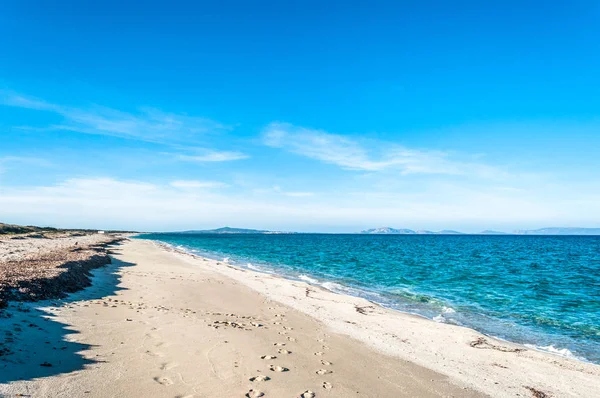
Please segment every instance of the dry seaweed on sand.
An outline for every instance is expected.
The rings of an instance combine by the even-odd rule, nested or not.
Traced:
[[[122,238],[111,236],[100,236],[90,235],[86,237],[72,236],[41,240],[34,238],[28,238],[16,241],[5,241],[0,252],[0,309],[6,307],[8,301],[35,301],[56,298],[62,298],[71,293],[90,285],[90,270],[112,262],[107,250],[108,245],[119,242]],[[47,245],[48,240],[60,245]]]

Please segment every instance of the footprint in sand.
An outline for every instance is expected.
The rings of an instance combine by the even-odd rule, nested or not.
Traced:
[[[285,335],[288,333],[285,331],[279,331],[278,334],[281,335]]]
[[[168,386],[174,384],[174,382],[170,379],[166,377],[154,377],[153,380],[162,385]]]
[[[278,349],[278,353],[283,354],[291,354],[292,352],[288,350],[284,349]]]
[[[322,365],[328,366],[332,365],[332,363],[328,361],[324,360],[321,360]]]
[[[318,351],[320,352],[315,352],[314,355],[319,356],[325,355],[324,354],[324,352],[322,352]]]
[[[289,371],[289,369],[285,367],[273,365],[270,365],[270,369],[271,371],[280,372],[285,372]]]
[[[266,360],[276,359],[277,358],[276,356],[268,355],[265,355],[261,356],[261,359]]]
[[[317,395],[315,393],[309,390],[306,391],[299,396],[302,398],[313,398]]]
[[[331,389],[333,387],[331,383],[327,382],[324,382],[322,386],[325,389]]]
[[[293,337],[287,337],[287,340],[291,342],[296,342],[296,339]]]
[[[245,396],[248,398],[258,398],[264,396],[264,393],[258,390],[254,390],[252,389],[248,391]]]
[[[324,369],[320,369],[316,371],[316,374],[321,375],[323,375],[333,373],[331,370]]]
[[[158,357],[160,358],[165,356],[165,354],[161,352],[153,352],[148,350],[146,353],[147,354],[151,356]]]
[[[162,363],[160,369],[163,370],[169,370],[174,368],[180,365],[177,363]]]
[[[254,377],[253,377],[249,379],[251,382],[259,382],[271,380],[269,379],[271,378],[265,375],[259,375]]]
[[[274,346],[284,346],[287,344],[283,343],[273,343]]]

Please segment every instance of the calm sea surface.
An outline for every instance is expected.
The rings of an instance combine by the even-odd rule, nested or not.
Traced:
[[[600,237],[566,236],[470,236],[298,234],[284,235],[147,234],[139,238],[161,241],[196,254],[228,261],[232,264],[318,284],[335,291],[361,296],[395,309],[418,314],[437,321],[468,326],[489,335],[534,346],[540,349],[593,362],[600,363]]]

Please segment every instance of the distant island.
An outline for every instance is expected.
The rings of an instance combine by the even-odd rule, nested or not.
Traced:
[[[518,230],[514,232],[514,234],[521,235],[600,235],[600,228],[581,228],[571,227],[567,228],[561,227],[551,227],[549,228],[544,228],[532,230]]]
[[[600,228],[551,227],[532,230],[517,230],[511,233],[492,230],[487,230],[477,233],[470,233],[467,235],[588,235],[586,236],[600,235]],[[381,227],[364,230],[359,233],[364,234],[399,235],[464,235],[468,234],[452,230],[443,230],[435,232],[428,230],[422,230],[400,229],[389,227]]]

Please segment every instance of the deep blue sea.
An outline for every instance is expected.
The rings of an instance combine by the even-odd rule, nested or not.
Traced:
[[[565,236],[381,235],[316,234],[266,235],[256,234],[147,234],[139,238],[158,240],[196,254],[227,261],[231,264],[302,280],[336,291],[364,297],[387,307],[424,316],[433,320],[467,326],[489,335],[533,346],[540,349],[600,364],[600,237]]]

